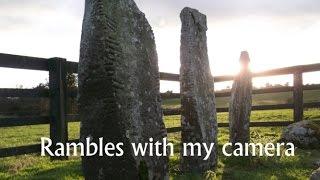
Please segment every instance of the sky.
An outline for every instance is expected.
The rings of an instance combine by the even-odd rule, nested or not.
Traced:
[[[320,63],[320,53],[319,49],[320,35],[320,0],[314,0],[190,0],[136,0],[137,5],[146,16],[154,31],[159,59],[159,67],[161,72],[179,73],[180,63],[180,32],[181,25],[179,15],[181,10],[186,6],[194,8],[207,15],[208,25],[208,51],[211,69],[213,76],[235,74],[238,70],[238,62],[241,51],[245,50],[249,52],[251,60],[251,68],[253,72],[274,68],[316,63]],[[70,61],[78,61],[82,21],[84,9],[84,0],[0,0],[0,53],[6,53],[48,58],[53,57],[62,57]],[[0,88],[13,88],[21,85],[26,88],[34,87],[41,82],[45,82],[48,77],[48,72],[8,69],[0,68]],[[292,83],[291,75],[271,77],[254,79],[254,86],[263,86],[266,82],[277,83]],[[161,91],[171,90],[179,91],[179,84],[175,82],[165,82],[161,81]],[[309,73],[304,75],[304,83],[320,83],[319,73]],[[222,88],[231,83],[217,83],[216,88]]]

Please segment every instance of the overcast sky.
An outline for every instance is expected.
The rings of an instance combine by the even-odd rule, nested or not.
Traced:
[[[213,75],[232,74],[236,73],[238,68],[237,63],[241,50],[248,50],[252,61],[251,66],[253,71],[301,64],[320,63],[319,43],[320,39],[320,0],[211,0],[135,0],[139,7],[145,14],[154,30],[159,58],[160,71],[179,73],[180,25],[179,13],[184,6],[196,8],[208,16],[208,48],[211,68]],[[84,0],[0,0],[0,53],[7,53],[41,57],[63,57],[71,61],[78,61],[81,29],[84,7]],[[43,72],[9,70],[1,68],[0,73],[0,87],[14,87],[20,83],[25,87],[31,87],[47,79],[47,73]],[[304,76],[307,83],[315,82],[314,74]],[[277,77],[275,82],[283,83],[291,80],[283,77]],[[173,88],[169,82],[162,86],[162,90]],[[260,79],[255,82],[260,85],[266,81]],[[174,84],[174,90],[178,85]]]

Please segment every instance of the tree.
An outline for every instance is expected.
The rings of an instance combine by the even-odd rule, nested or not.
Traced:
[[[72,73],[68,73],[66,77],[67,84],[67,88],[72,89],[76,89],[78,85],[77,82],[77,77],[76,75]]]

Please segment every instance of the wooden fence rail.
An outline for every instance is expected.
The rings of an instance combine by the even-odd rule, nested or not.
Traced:
[[[50,102],[50,112],[48,116],[30,117],[0,118],[0,128],[18,126],[46,124],[50,124],[50,138],[55,142],[70,142],[68,139],[68,122],[75,122],[79,121],[79,115],[75,114],[66,114],[66,98],[78,96],[76,91],[67,91],[66,84],[66,73],[77,73],[78,67],[78,63],[74,62],[69,62],[64,59],[58,58],[49,58],[51,59],[4,54],[0,54],[0,67],[8,68],[47,71],[49,72],[49,90],[28,89],[0,88],[0,97],[21,97],[44,98],[49,98]],[[249,126],[256,127],[281,126],[286,126],[293,122],[303,120],[303,108],[320,108],[320,102],[307,103],[303,103],[303,90],[316,90],[320,89],[320,84],[314,85],[303,85],[303,73],[316,71],[320,71],[320,64],[311,64],[305,65],[281,68],[265,71],[257,73],[253,73],[253,77],[261,77],[283,75],[293,75],[294,83],[292,87],[278,87],[259,89],[254,89],[252,94],[260,94],[286,92],[293,92],[293,104],[286,104],[254,106],[251,108],[254,110],[292,109],[294,112],[294,121],[283,121],[251,122]],[[5,157],[39,152],[40,148],[40,144],[0,149],[0,158]],[[179,81],[179,74],[160,73],[160,79],[167,81]],[[215,76],[214,83],[219,82],[232,81],[235,76]],[[180,115],[180,108],[174,109],[163,109],[164,115]],[[162,93],[162,98],[180,98],[180,93]],[[231,92],[216,92],[216,97],[229,97]],[[178,132],[182,129],[179,127],[167,128],[168,133]],[[217,112],[228,112],[228,108],[217,108]],[[218,123],[218,127],[228,127],[228,123]],[[79,140],[71,140],[71,142],[76,142]]]

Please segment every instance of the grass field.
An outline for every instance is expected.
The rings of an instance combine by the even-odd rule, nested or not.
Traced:
[[[297,149],[295,157],[257,157],[250,159],[231,157],[226,157],[219,153],[219,162],[218,167],[215,173],[209,172],[204,175],[192,174],[182,175],[179,171],[179,151],[180,133],[171,133],[169,137],[170,142],[174,143],[176,147],[175,156],[170,158],[170,175],[172,179],[201,179],[205,176],[211,179],[288,179],[307,179],[314,168],[313,165],[314,160],[320,159],[320,150],[305,150]],[[12,157],[0,159],[0,179],[83,179],[81,169],[80,157],[72,157],[67,161],[50,161],[48,157],[40,157],[37,155],[23,155],[25,156]],[[0,137],[6,141],[1,141],[1,147],[10,147],[19,145],[39,143],[39,136],[48,136],[48,126],[29,126],[31,127],[8,128],[2,129]],[[279,138],[282,130],[279,126],[272,128],[251,128],[251,138],[252,142],[259,142],[263,143],[272,142],[276,142]],[[220,150],[222,145],[228,141],[228,128],[219,128],[218,140]],[[70,123],[69,133],[71,138],[78,138],[79,123]],[[176,121],[177,117],[166,117],[166,124],[170,126],[171,121]]]
[[[284,92],[280,93],[276,93],[262,94],[253,95],[252,105],[268,105],[281,104],[292,103],[292,93],[290,92]],[[320,90],[310,90],[308,91],[304,91],[304,101],[305,103],[314,102],[320,102]],[[164,108],[176,108],[180,107],[180,99],[167,99],[169,100],[164,100]],[[215,99],[217,100],[216,101],[217,107],[228,107],[229,99],[229,97],[220,97]]]
[[[179,153],[180,133],[172,133],[168,135],[170,142],[174,143],[176,147],[175,156],[170,158],[170,175],[171,179],[255,179],[259,180],[262,179],[307,179],[314,168],[313,161],[320,159],[320,150],[305,150],[297,149],[295,157],[255,157],[250,159],[246,158],[226,157],[219,153],[219,162],[217,170],[215,172],[208,172],[204,175],[194,174],[190,174],[182,175],[179,171]],[[0,159],[0,179],[83,179],[81,168],[80,157],[71,157],[66,161],[52,161],[47,157],[40,157],[37,155],[25,155],[21,156],[5,158]],[[12,147],[31,144],[38,144],[40,141],[40,137],[49,137],[49,125],[39,125],[37,126],[28,126],[9,128],[0,128],[0,148]],[[251,128],[251,141],[264,143],[271,142],[276,142],[280,138],[282,127],[270,127],[268,128]],[[292,110],[272,110],[270,111],[253,111],[251,121],[257,121],[292,120]],[[166,127],[175,127],[180,126],[180,116],[167,116],[164,118]],[[219,150],[224,143],[228,142],[228,128],[219,128],[218,138],[219,144]],[[77,139],[79,136],[79,123],[69,123],[69,139]],[[309,109],[304,112],[304,119],[320,119],[320,109]],[[307,102],[316,101],[320,101],[318,91],[305,96]],[[164,107],[178,107],[179,100],[165,100]],[[228,113],[218,113],[218,122],[227,122]],[[267,96],[262,96],[253,102],[262,104],[269,103]],[[217,99],[218,106],[223,107],[223,103],[227,103],[227,99]],[[286,95],[279,95],[278,101],[286,99]],[[281,104],[279,102],[270,104]]]

